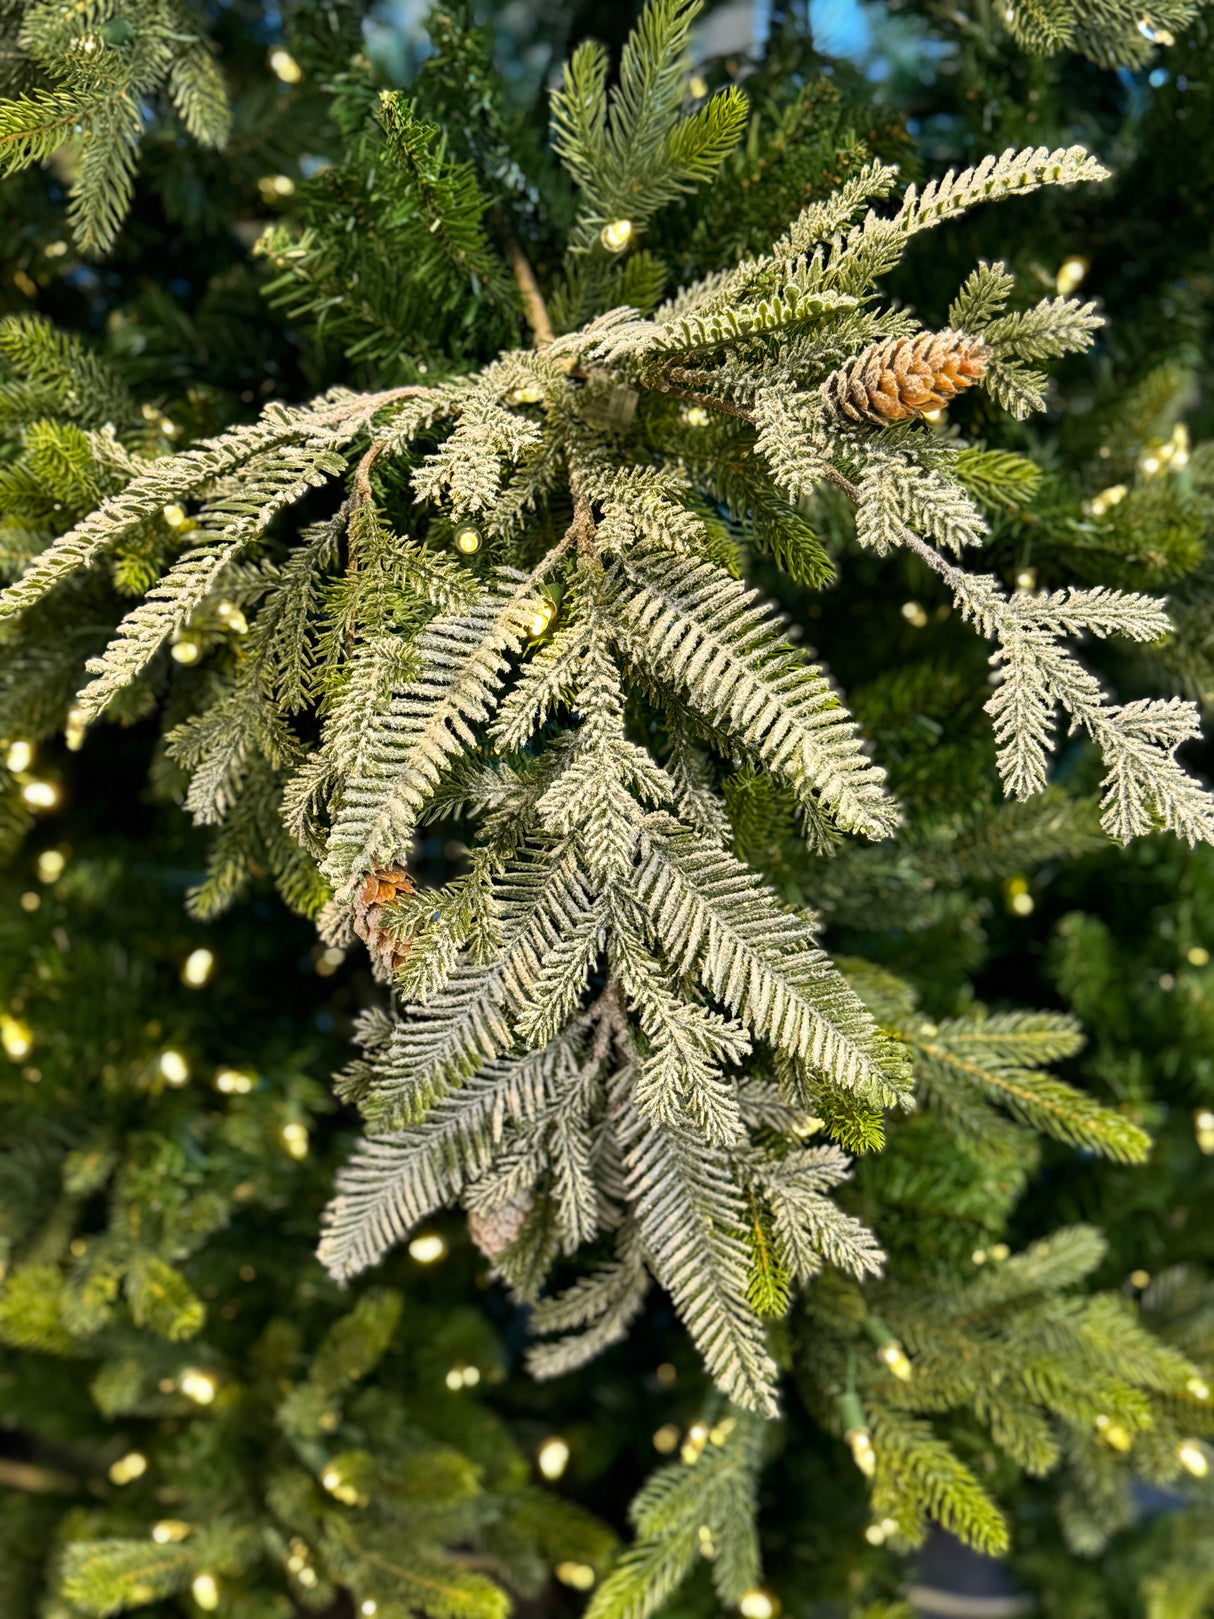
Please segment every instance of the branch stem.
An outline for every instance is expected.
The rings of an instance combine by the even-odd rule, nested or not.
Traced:
[[[534,335],[536,348],[541,349],[552,343],[555,337],[548,310],[533,269],[517,237],[500,210],[495,210],[495,221],[500,231],[513,274],[523,302],[524,313]]]

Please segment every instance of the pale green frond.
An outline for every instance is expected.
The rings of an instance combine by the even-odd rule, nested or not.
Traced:
[[[822,807],[845,828],[883,837],[896,822],[896,810],[883,790],[884,773],[868,759],[853,722],[818,669],[808,663],[784,637],[781,627],[762,597],[708,562],[634,550],[621,560],[622,577],[616,587],[616,611],[637,645],[656,670],[677,684],[712,722],[732,729],[768,768],[785,777],[805,802]]]
[[[769,1418],[777,1413],[777,1370],[766,1347],[761,1325],[748,1305],[749,1253],[741,1235],[746,1223],[745,1211],[725,1155],[690,1130],[648,1125],[638,1118],[626,1147],[626,1165],[629,1188],[651,1268],[657,1280],[669,1292],[716,1385],[734,1401]]]
[[[660,816],[653,816],[642,846],[642,857],[632,890],[661,948],[683,971],[696,972],[703,983],[758,1035],[820,1073],[835,1086],[858,1090],[884,1102],[895,1102],[905,1084],[904,1059],[884,1042],[871,1016],[815,943],[803,919],[781,908],[755,875],[731,855]]]

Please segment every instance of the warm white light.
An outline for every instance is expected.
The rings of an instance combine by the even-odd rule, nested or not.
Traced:
[[[554,615],[554,607],[544,604],[537,608],[530,621],[530,632],[533,637],[540,637],[548,628]]]
[[[59,790],[50,782],[33,781],[29,783],[23,788],[22,797],[30,807],[38,809],[51,809],[59,802]]]
[[[16,774],[21,773],[28,769],[33,760],[34,752],[33,746],[29,741],[19,740],[10,744],[6,756],[6,765],[9,771]]]
[[[924,608],[915,600],[904,602],[900,610],[903,617],[913,626],[917,628],[924,628],[928,622],[928,616]]]
[[[39,880],[45,883],[53,883],[61,876],[66,864],[66,858],[61,851],[54,849],[49,849],[41,852],[38,857],[36,868]]]
[[[216,1579],[210,1573],[199,1573],[193,1580],[191,1589],[195,1601],[199,1607],[207,1611],[212,1611],[219,1607],[219,1588]]]
[[[1186,1389],[1197,1400],[1204,1401],[1209,1398],[1210,1390],[1205,1381],[1199,1377],[1195,1377],[1188,1380],[1186,1384]]]
[[[696,74],[691,77],[688,86],[689,95],[698,100],[708,94],[708,83],[700,74]]]
[[[190,1079],[190,1069],[188,1061],[184,1054],[175,1050],[166,1050],[159,1059],[159,1072],[169,1084],[176,1087],[184,1085]]]
[[[882,1525],[873,1523],[867,1526],[864,1532],[865,1538],[870,1545],[878,1546],[884,1543],[886,1536]]]
[[[329,1469],[322,1476],[321,1482],[327,1490],[332,1491],[336,1489],[341,1483],[341,1474],[334,1469]]]
[[[187,520],[187,515],[183,507],[177,504],[169,504],[162,508],[164,519],[170,526],[175,528],[183,526]]]
[[[930,424],[937,424],[944,420],[945,415],[945,411],[943,407],[939,407],[931,410],[922,412],[922,418]]]
[[[1196,1440],[1186,1440],[1180,1446],[1177,1453],[1179,1462],[1189,1473],[1198,1478],[1205,1478],[1209,1471],[1209,1459],[1203,1447]]]
[[[131,1452],[114,1462],[109,1469],[109,1476],[112,1482],[118,1485],[124,1485],[141,1477],[146,1473],[148,1465],[147,1458],[139,1452]]]
[[[226,1094],[248,1094],[254,1087],[255,1081],[253,1076],[240,1070],[222,1069],[215,1074],[215,1088]]]
[[[76,707],[69,709],[64,729],[64,736],[66,745],[69,751],[79,751],[84,742],[87,728],[83,709]]]
[[[866,1477],[870,1477],[875,1473],[876,1459],[870,1433],[867,1428],[851,1429],[844,1436],[853,1456],[856,1465]]]
[[[595,1582],[595,1574],[593,1568],[588,1565],[567,1560],[557,1565],[554,1571],[558,1580],[569,1587],[581,1591],[591,1590]]]
[[[520,385],[512,390],[510,396],[511,402],[519,404],[528,404],[541,402],[544,397],[543,389],[538,384],[531,383]]]
[[[1123,484],[1117,484],[1104,489],[1089,501],[1085,503],[1084,508],[1088,515],[1098,517],[1103,516],[1105,512],[1122,501],[1128,493],[1128,487]]]
[[[1148,42],[1165,47],[1175,44],[1175,36],[1164,26],[1154,23],[1149,16],[1144,15],[1137,23],[1137,30]]]
[[[302,70],[295,58],[283,47],[276,47],[269,52],[269,67],[281,81],[288,84],[296,84],[303,78]]]
[[[308,1131],[303,1125],[296,1122],[291,1122],[282,1127],[281,1135],[289,1155],[297,1159],[302,1159],[308,1154]]]
[[[1202,1131],[1214,1130],[1214,1112],[1207,1110],[1201,1110],[1195,1116],[1194,1122],[1197,1130]]]
[[[181,1391],[194,1402],[203,1405],[208,1405],[214,1401],[217,1391],[217,1385],[213,1378],[201,1371],[191,1370],[184,1373],[180,1380]]]
[[[622,252],[628,245],[633,235],[633,226],[631,220],[619,219],[606,224],[599,235],[605,248],[612,253]]]
[[[411,1258],[422,1264],[432,1264],[443,1258],[446,1252],[446,1244],[443,1238],[435,1232],[414,1238],[409,1244],[408,1251]]]
[[[197,662],[201,655],[201,648],[197,642],[188,638],[181,638],[172,645],[170,651],[172,659],[185,667]]]
[[[743,1615],[743,1619],[774,1619],[776,1604],[769,1594],[757,1588],[752,1588],[745,1593],[738,1604],[739,1612]]]
[[[1090,267],[1087,260],[1079,256],[1071,256],[1066,259],[1060,267],[1056,276],[1056,288],[1058,293],[1065,297],[1074,292],[1082,283]]]
[[[1015,582],[1019,589],[1030,590],[1036,588],[1037,576],[1035,568],[1026,568],[1017,573]]]
[[[211,975],[215,962],[214,954],[206,947],[200,947],[191,952],[184,963],[181,974],[182,982],[191,987],[203,987]]]
[[[24,1058],[32,1048],[33,1041],[31,1032],[27,1024],[20,1020],[7,1015],[0,1015],[0,1040],[7,1056],[14,1061]]]
[[[900,1381],[909,1381],[912,1376],[913,1366],[899,1343],[891,1342],[881,1347],[878,1353],[881,1360]]]
[[[1190,964],[1196,967],[1203,967],[1209,964],[1210,954],[1208,950],[1201,946],[1194,946],[1187,951],[1187,958]]]
[[[1011,896],[1009,904],[1012,912],[1018,916],[1026,916],[1032,913],[1035,907],[1035,903],[1031,895],[1025,891]]]
[[[537,1459],[540,1472],[546,1479],[553,1480],[559,1479],[565,1471],[571,1455],[570,1449],[565,1440],[559,1437],[552,1437],[543,1442],[538,1452]]]
[[[166,1544],[175,1543],[185,1540],[189,1535],[191,1528],[190,1524],[180,1520],[161,1520],[154,1525],[151,1532],[152,1539],[158,1544]]]
[[[699,405],[692,405],[685,410],[682,417],[688,425],[698,428],[702,428],[708,426],[711,420],[710,412],[704,407]]]
[[[378,1612],[378,1604],[372,1599],[366,1599],[360,1605],[360,1613],[369,1619]]]
[[[661,1454],[672,1454],[679,1445],[680,1435],[680,1428],[671,1422],[659,1428],[653,1435],[652,1442],[655,1449]]]
[[[244,614],[238,606],[229,600],[221,600],[216,607],[216,614],[228,629],[239,636],[248,633],[248,624]]]

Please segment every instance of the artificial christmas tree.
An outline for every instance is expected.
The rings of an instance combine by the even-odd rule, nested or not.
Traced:
[[[581,47],[557,101],[557,143],[578,190],[495,94],[481,45],[454,20],[437,19],[415,103],[380,94],[364,61],[332,74],[333,166],[297,188],[303,220],[262,240],[306,373],[341,388],[173,456],[90,357],[41,326],[11,329],[20,443],[9,501],[29,556],[78,518],[16,584],[6,728],[20,738],[163,708],[171,731],[154,779],[218,829],[194,913],[214,914],[269,872],[299,910],[321,908],[335,958],[360,924],[414,1011],[404,1021],[375,1004],[360,1022],[366,1056],[341,1082],[374,1124],[334,1204],[325,1253],[343,1274],[378,1255],[428,1210],[456,1198],[514,1294],[534,1297],[552,1271],[569,1286],[534,1309],[531,1323],[564,1336],[531,1355],[536,1371],[560,1374],[644,1320],[650,1271],[667,1286],[714,1373],[737,1400],[771,1411],[778,1368],[791,1371],[783,1468],[839,1474],[843,1433],[860,1468],[837,1495],[856,1544],[774,1572],[790,1606],[885,1563],[935,1517],[992,1550],[1008,1538],[995,1498],[1017,1502],[1017,1472],[1053,1474],[1065,1455],[1063,1519],[1081,1550],[1123,1521],[1130,1478],[1176,1479],[1207,1420],[1201,1369],[1135,1324],[1128,1300],[1081,1290],[1105,1249],[1064,1203],[1013,1259],[1014,1211],[1038,1160],[1030,1128],[1121,1160],[1142,1159],[1149,1108],[1114,1108],[1043,1070],[1078,1049],[1072,1018],[966,1004],[998,883],[1014,917],[1034,915],[1033,871],[1098,847],[1092,796],[1042,787],[1057,700],[1105,752],[1105,825],[1121,836],[1165,825],[1204,837],[1210,810],[1171,757],[1195,722],[1178,700],[1113,703],[1058,639],[1077,630],[1155,638],[1167,621],[1147,595],[1199,550],[1202,486],[1166,501],[1149,482],[1105,502],[1074,442],[1065,467],[1012,420],[1046,403],[1037,361],[1091,344],[1094,312],[1065,293],[1032,306],[991,251],[948,278],[957,299],[926,324],[874,298],[874,279],[915,274],[913,237],[975,202],[1100,171],[1070,140],[1009,150],[863,217],[896,183],[882,148],[906,148],[881,118],[865,151],[841,122],[854,107],[791,34],[777,44],[751,114],[735,88],[707,101],[679,59],[691,8],[647,11],[608,99],[604,56]],[[718,1407],[688,1429],[681,1456],[637,1501],[638,1546],[596,1596],[596,1612],[653,1612],[697,1563],[755,1619],[764,1611],[751,1510],[778,1429]],[[897,808],[828,678],[804,654],[789,613],[811,628],[893,776]],[[867,347],[912,358],[922,343],[934,359],[930,403],[913,364],[867,386]],[[418,820],[459,865],[446,884],[412,846]],[[1026,802],[1001,804],[981,706],[990,698],[1007,782]],[[1000,641],[1005,676],[991,698],[984,653],[958,616]],[[994,575],[943,557],[985,542]],[[909,419],[950,403],[968,432]],[[822,954],[810,905],[852,960]],[[1120,657],[1107,674],[1141,692],[1140,667]],[[149,593],[106,648],[125,594]],[[90,654],[96,679],[77,706],[72,677]],[[937,290],[952,224],[932,235]],[[874,1514],[862,1547],[863,1478],[872,1476]],[[849,1191],[842,1148],[865,1157]],[[347,498],[312,493],[342,475]]]

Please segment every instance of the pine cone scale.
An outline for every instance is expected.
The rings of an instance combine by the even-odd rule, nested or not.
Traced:
[[[394,865],[368,873],[353,902],[353,927],[356,935],[366,943],[377,976],[391,978],[408,955],[409,941],[397,939],[387,928],[387,917],[384,907],[399,896],[415,893],[414,881],[404,867]]]
[[[989,364],[990,350],[981,339],[961,332],[947,331],[891,339],[873,345],[832,373],[823,385],[823,394],[836,415],[847,421],[882,426],[895,421],[917,418],[932,410],[942,408],[960,392],[980,381]]]

